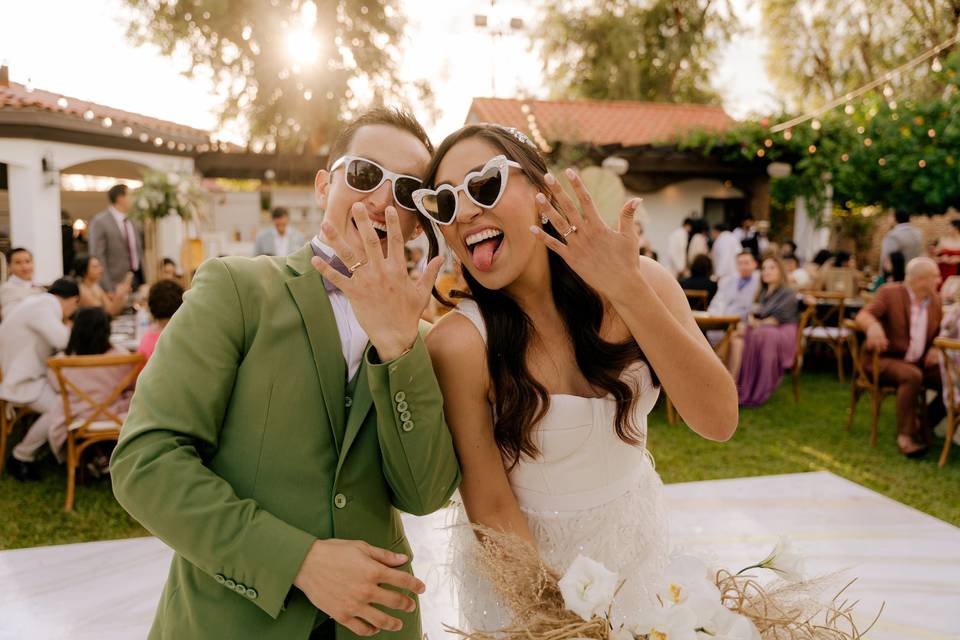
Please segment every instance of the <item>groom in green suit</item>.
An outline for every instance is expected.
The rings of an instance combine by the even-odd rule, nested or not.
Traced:
[[[111,464],[114,493],[126,510],[176,551],[150,634],[154,639],[349,639],[391,630],[390,638],[421,639],[417,598],[425,586],[411,574],[411,555],[398,511],[422,515],[444,506],[461,479],[442,409],[443,401],[420,332],[420,318],[441,265],[438,258],[416,282],[407,275],[402,246],[418,229],[414,212],[406,209],[408,178],[423,176],[433,150],[421,126],[409,115],[384,109],[369,112],[348,126],[332,146],[329,167],[317,174],[317,196],[326,216],[318,238],[286,258],[222,258],[204,263],[141,376]]]

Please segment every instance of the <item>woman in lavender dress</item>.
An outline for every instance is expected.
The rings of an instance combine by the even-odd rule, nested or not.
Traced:
[[[798,306],[795,291],[789,287],[785,268],[778,258],[770,256],[763,259],[761,275],[762,286],[746,327],[734,340],[733,348],[742,350],[739,371],[732,372],[737,382],[740,406],[760,406],[771,396],[781,381],[784,371],[793,365],[797,348]]]

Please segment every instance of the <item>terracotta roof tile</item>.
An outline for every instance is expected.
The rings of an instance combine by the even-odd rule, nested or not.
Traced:
[[[0,84],[0,110],[33,110],[64,114],[83,120],[89,120],[102,123],[106,117],[112,122],[110,129],[115,130],[120,135],[124,126],[149,130],[153,132],[161,132],[198,143],[208,141],[210,137],[209,132],[168,121],[109,107],[92,102],[33,88],[11,81],[8,86]]]
[[[735,122],[720,106],[641,102],[630,101],[564,100],[553,101],[487,98],[474,98],[466,122],[491,122],[514,127],[530,135],[539,132],[546,141],[567,141],[588,142],[599,145],[616,144],[631,146],[665,142],[696,129],[724,130]]]

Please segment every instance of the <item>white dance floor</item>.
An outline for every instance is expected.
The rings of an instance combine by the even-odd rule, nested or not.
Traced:
[[[887,604],[881,620],[868,636],[871,640],[960,640],[960,530],[827,472],[669,485],[666,489],[673,545],[734,570],[761,559],[781,534],[788,534],[807,559],[808,573],[827,573],[843,567],[860,580],[846,594],[861,601],[862,618],[871,618],[884,600]],[[146,637],[172,552],[156,539],[142,538],[0,552],[0,639],[128,640]],[[445,637],[440,623],[458,621],[444,566],[447,535],[443,529],[444,513],[429,517],[407,519],[407,531],[414,548],[416,573],[429,584],[423,603],[424,629],[432,640]]]

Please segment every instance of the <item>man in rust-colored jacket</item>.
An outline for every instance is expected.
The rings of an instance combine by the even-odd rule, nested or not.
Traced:
[[[928,407],[926,424],[922,424],[917,413],[917,399],[923,388],[940,388],[941,384],[937,350],[930,348],[938,333],[942,314],[940,299],[936,292],[940,279],[939,269],[933,260],[921,257],[909,261],[905,282],[887,284],[879,289],[874,300],[858,313],[856,321],[867,334],[864,364],[871,371],[872,350],[880,350],[879,365],[882,383],[896,386],[898,437],[897,442],[900,452],[910,457],[922,456],[928,447],[930,429],[944,417],[945,411],[939,390],[935,399]]]

